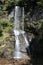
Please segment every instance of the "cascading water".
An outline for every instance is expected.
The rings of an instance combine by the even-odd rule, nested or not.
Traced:
[[[15,7],[14,35],[15,35],[15,51],[14,51],[14,55],[13,56],[14,56],[14,58],[23,58],[24,57],[24,54],[23,53],[26,53],[26,47],[29,46],[29,43],[28,43],[26,36],[24,35],[25,34],[25,31],[24,31],[24,7],[19,7],[19,6],[17,6]],[[22,52],[24,52],[22,53]]]
[[[15,38],[16,41],[15,46],[14,57],[15,58],[22,58],[23,56],[21,52],[20,54],[20,40],[19,39],[20,31],[16,30],[14,30]]]

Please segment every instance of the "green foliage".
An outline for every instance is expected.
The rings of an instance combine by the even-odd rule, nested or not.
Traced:
[[[43,6],[43,0],[38,0],[37,3],[38,5]]]
[[[9,26],[5,28],[4,31],[5,32],[7,33],[8,32],[13,28]]]
[[[4,19],[0,19],[0,24],[3,28],[3,29],[8,26],[9,22],[8,24],[8,20]]]
[[[10,37],[11,39],[12,37],[11,38],[9,32],[9,31],[13,29],[13,22],[11,20],[11,23],[8,19],[4,18],[1,18],[0,21],[0,57],[4,51],[5,47],[7,49],[6,53],[8,50],[8,54],[10,52],[11,53],[10,56],[13,52],[13,47],[11,45],[12,42],[10,42]],[[7,37],[9,40],[8,39],[9,43],[7,44],[10,44],[8,49],[6,43],[7,42],[6,39]]]
[[[2,27],[4,32],[8,32],[9,30],[13,28],[13,26],[11,22],[6,19],[2,18],[4,19],[0,19],[0,24]]]
[[[15,5],[17,5],[19,1],[20,0],[15,0]]]

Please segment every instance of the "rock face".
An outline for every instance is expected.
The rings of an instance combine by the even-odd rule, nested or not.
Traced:
[[[42,65],[43,64],[42,59],[43,61],[43,51],[41,45],[43,46],[42,43],[39,43],[37,36],[33,39],[32,40],[30,43],[30,55],[32,59],[32,64],[35,65],[39,65],[37,64]]]
[[[0,62],[1,65],[30,65],[30,60],[24,59],[12,59],[0,58],[1,61]]]

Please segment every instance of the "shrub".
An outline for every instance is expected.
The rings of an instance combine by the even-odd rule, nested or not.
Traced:
[[[9,25],[8,20],[3,18],[4,19],[0,19],[0,23],[3,28],[7,27]]]

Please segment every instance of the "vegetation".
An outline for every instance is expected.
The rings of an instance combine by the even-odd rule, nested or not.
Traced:
[[[13,9],[15,5],[17,5],[22,6],[22,4],[25,8],[26,11],[28,8],[34,9],[32,8],[36,6],[36,5],[43,6],[43,0],[6,0],[8,1],[4,0],[0,0],[0,4],[1,8],[0,6],[0,12],[1,14],[0,15],[4,13],[3,12],[5,13],[7,10],[8,12]],[[28,6],[28,7],[27,8],[27,6]]]
[[[7,42],[7,43],[10,44],[10,34],[9,33],[13,29],[13,25],[12,22],[11,22],[7,19],[5,18],[0,19],[0,55],[4,54],[3,56],[5,55],[6,58],[6,55],[5,55],[5,48],[6,48],[6,54],[8,52],[9,53],[9,51],[10,51],[10,54],[13,54],[11,53],[13,48],[12,46],[13,44],[9,45],[9,48],[8,45],[6,45],[6,42]],[[6,41],[8,37],[9,40],[8,41]],[[12,36],[11,36],[12,39]],[[9,41],[9,43],[8,42]],[[8,50],[8,49],[10,49]],[[11,51],[10,50],[11,50]]]

